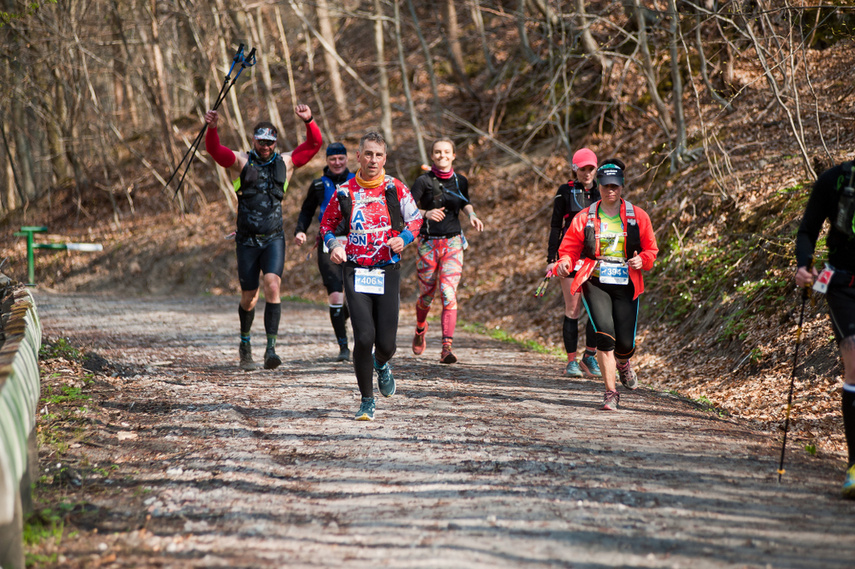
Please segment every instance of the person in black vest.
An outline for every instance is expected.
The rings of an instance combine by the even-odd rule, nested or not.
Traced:
[[[417,178],[411,189],[413,195],[425,220],[420,230],[417,269],[420,292],[416,305],[416,326],[412,347],[413,352],[418,356],[424,352],[426,345],[427,316],[434,297],[438,292],[442,301],[441,324],[442,332],[441,363],[450,364],[457,362],[452,346],[457,317],[457,290],[462,274],[465,244],[459,217],[461,211],[467,214],[470,225],[478,231],[483,231],[484,224],[477,216],[470,200],[468,181],[466,177],[454,171],[452,165],[456,156],[454,142],[449,138],[440,138],[433,143],[431,150],[432,169]]]
[[[598,161],[595,153],[586,147],[576,151],[573,155],[571,163],[574,179],[559,187],[553,199],[553,208],[550,226],[546,274],[553,274],[558,260],[558,250],[562,239],[574,217],[581,211],[600,199],[600,194],[596,179]],[[569,377],[601,377],[601,372],[596,359],[596,342],[594,328],[589,317],[586,327],[586,349],[582,358],[577,363],[578,323],[582,308],[581,293],[571,294],[570,289],[575,271],[571,271],[569,277],[560,279],[565,308],[562,329],[563,342],[567,356],[565,375]]]
[[[834,166],[822,173],[813,186],[796,239],[796,253],[797,269],[794,280],[799,287],[809,287],[818,279],[826,284],[825,295],[830,310],[832,327],[838,346],[844,370],[842,393],[842,410],[844,427],[848,448],[848,464],[842,491],[844,497],[855,500],[855,190],[853,184],[855,173],[852,161]],[[828,249],[828,263],[822,275],[812,265],[812,259],[818,237],[825,220],[829,220],[830,226],[826,241]],[[819,285],[820,293],[823,287]]]
[[[307,241],[306,232],[311,224],[315,212],[319,207],[318,222],[322,219],[325,210],[337,187],[355,176],[347,168],[347,149],[341,142],[335,142],[328,146],[326,152],[327,165],[321,178],[315,179],[309,187],[299,215],[295,231],[295,243],[300,246]],[[329,297],[330,318],[340,349],[337,361],[347,361],[350,357],[346,327],[348,314],[344,299],[341,266],[331,263],[329,251],[318,236],[316,240],[318,265],[321,276]]]
[[[235,236],[238,273],[241,290],[241,298],[238,310],[240,325],[239,363],[241,370],[250,371],[257,368],[251,354],[250,333],[259,294],[260,273],[265,295],[264,323],[267,339],[264,361],[264,369],[274,369],[282,363],[275,350],[281,311],[280,287],[284,261],[285,250],[281,203],[294,170],[308,162],[322,146],[321,132],[313,121],[311,109],[305,105],[296,105],[295,114],[306,124],[307,139],[290,153],[282,154],[274,151],[278,133],[275,126],[266,121],[258,123],[254,129],[253,148],[245,152],[236,152],[220,144],[218,133],[218,112],[209,110],[204,117],[208,127],[206,134],[206,149],[217,164],[239,175],[235,188],[238,200],[237,225]]]
[[[608,161],[597,169],[597,180],[600,188],[601,200],[592,204],[587,211],[577,215],[566,232],[559,248],[559,260],[556,266],[556,275],[566,278],[575,267],[576,273],[571,286],[571,294],[582,290],[587,310],[596,331],[598,362],[606,388],[602,409],[617,411],[620,398],[616,385],[616,374],[626,389],[635,390],[638,386],[637,377],[629,362],[635,351],[635,339],[640,295],[644,290],[643,271],[651,270],[659,252],[650,219],[646,212],[620,197],[624,187],[624,169],[614,161]]]

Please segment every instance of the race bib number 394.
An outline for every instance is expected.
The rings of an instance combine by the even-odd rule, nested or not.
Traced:
[[[381,269],[376,269],[356,268],[354,274],[354,288],[355,292],[370,294],[377,294],[381,295],[384,293],[385,277],[385,272]]]
[[[629,280],[628,266],[623,264],[601,262],[599,269],[599,279],[601,283],[607,284],[624,285],[628,284]]]

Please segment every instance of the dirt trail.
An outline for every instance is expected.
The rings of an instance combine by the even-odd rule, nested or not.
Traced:
[[[394,366],[399,392],[390,399],[378,398],[376,422],[353,421],[359,398],[351,365],[337,363],[326,308],[302,304],[284,303],[279,348],[284,364],[275,371],[240,372],[236,368],[236,298],[116,299],[35,291],[46,336],[65,336],[109,361],[96,376],[92,405],[100,410],[96,436],[76,449],[91,464],[118,466],[114,475],[85,496],[90,505],[73,520],[79,535],[64,542],[64,567],[487,567],[842,568],[855,566],[855,505],[837,498],[843,466],[839,460],[812,458],[800,449],[790,449],[784,484],[776,483],[780,443],[744,425],[643,387],[632,394],[622,390],[622,409],[616,413],[601,412],[602,383],[561,378],[558,360],[475,335],[459,333],[455,341],[461,364],[440,366],[438,326],[429,328],[427,354],[417,358],[409,352],[410,326],[402,326]]]

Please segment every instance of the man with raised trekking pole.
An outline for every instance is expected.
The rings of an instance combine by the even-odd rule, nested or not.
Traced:
[[[285,247],[281,203],[294,170],[308,162],[322,146],[322,137],[308,105],[295,106],[295,113],[306,125],[307,139],[290,153],[279,153],[274,150],[279,130],[269,122],[259,122],[253,130],[253,148],[245,152],[236,152],[220,144],[217,128],[219,118],[216,109],[206,112],[205,120],[208,125],[205,142],[207,151],[217,164],[240,176],[234,183],[238,204],[235,239],[241,298],[238,309],[240,326],[239,368],[248,372],[257,369],[251,354],[250,334],[260,290],[259,275],[265,298],[264,321],[267,343],[264,358],[264,369],[274,369],[282,363],[275,350],[281,312],[280,287],[284,265]]]

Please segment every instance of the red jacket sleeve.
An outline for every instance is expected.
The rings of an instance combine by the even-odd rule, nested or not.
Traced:
[[[206,132],[205,142],[206,150],[212,157],[217,164],[225,168],[229,168],[235,163],[236,159],[235,153],[230,149],[220,144],[218,133],[216,128],[208,128]]]
[[[291,160],[296,169],[307,163],[318,151],[321,147],[323,142],[321,133],[314,120],[306,123],[307,135],[306,140],[295,148],[291,154]]]
[[[643,251],[639,252],[639,255],[642,259],[642,270],[648,271],[652,269],[658,254],[658,247],[650,218],[648,214],[639,208],[636,208],[636,215],[639,225],[640,237]],[[627,251],[627,256],[630,257],[634,252]]]
[[[587,209],[584,209],[575,215],[559,246],[558,255],[559,260],[568,259],[570,263],[571,272],[581,256],[584,244],[584,228],[587,222]]]

